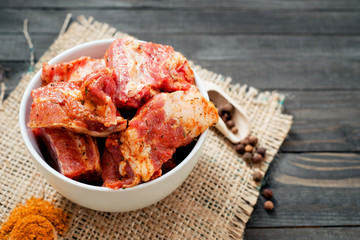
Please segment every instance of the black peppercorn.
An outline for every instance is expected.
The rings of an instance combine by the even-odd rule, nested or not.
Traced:
[[[237,153],[242,154],[246,153],[245,152],[245,150],[244,145],[240,144],[238,144],[237,143],[236,148]]]
[[[261,156],[259,153],[255,153],[253,157],[254,164],[255,163],[261,163],[263,160],[262,154]]]
[[[262,147],[259,147],[256,151],[256,153],[258,153],[264,157],[265,157],[266,151],[266,149]]]
[[[272,197],[273,193],[271,189],[265,188],[267,189],[264,189],[262,193],[263,195],[266,199],[270,199]]]
[[[231,128],[231,132],[234,134],[238,133],[238,128],[235,126]]]
[[[235,126],[235,124],[233,120],[228,120],[226,123],[227,127],[230,129]]]
[[[256,146],[256,145],[258,141],[257,137],[253,136],[250,136],[249,138],[249,142],[252,146]]]
[[[250,163],[251,162],[253,157],[252,153],[246,152],[245,152],[243,156],[243,160],[248,163]]]
[[[262,173],[257,171],[253,173],[253,180],[257,182],[259,182],[263,179],[263,175],[261,174]]]

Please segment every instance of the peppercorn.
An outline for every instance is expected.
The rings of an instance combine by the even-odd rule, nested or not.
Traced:
[[[256,145],[258,141],[257,137],[253,136],[250,136],[249,138],[249,142],[252,146],[256,146]]]
[[[272,201],[268,200],[269,201],[265,201],[264,206],[264,208],[268,211],[272,211],[274,209],[274,205]]]
[[[232,113],[234,110],[234,108],[232,104],[228,103],[223,106],[224,111],[229,112],[227,113]]]
[[[271,189],[265,188],[267,189],[264,189],[262,193],[263,195],[266,199],[270,199],[272,197],[273,193]]]
[[[227,127],[230,129],[235,126],[235,124],[233,120],[228,120],[226,123]]]
[[[238,133],[238,128],[235,126],[231,128],[231,132],[234,134]]]
[[[253,150],[253,146],[252,146],[249,144],[245,146],[245,151],[248,152],[252,152]]]
[[[227,122],[230,118],[229,114],[227,113],[223,113],[221,116],[222,120],[225,122]]]
[[[246,138],[241,141],[239,142],[245,146],[249,144],[249,142],[248,138]]]
[[[266,151],[266,149],[262,147],[259,147],[256,151],[256,153],[258,153],[264,157],[265,157]]]
[[[262,180],[263,176],[264,175],[260,174],[262,173],[257,171],[253,173],[253,180],[257,182],[260,182]]]
[[[242,154],[244,154],[245,150],[244,145],[240,144],[238,144],[237,143],[236,148],[237,153]]]
[[[244,161],[248,163],[250,163],[251,162],[253,157],[252,153],[246,152],[245,154],[244,152],[243,159]]]
[[[254,164],[255,163],[261,163],[263,160],[262,154],[261,156],[259,153],[255,153],[253,157]]]
[[[224,109],[222,105],[221,105],[217,107],[218,113],[221,117],[222,116],[224,112]]]

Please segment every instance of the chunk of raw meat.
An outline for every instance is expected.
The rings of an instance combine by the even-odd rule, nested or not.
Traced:
[[[121,136],[121,152],[124,160],[120,162],[120,175],[125,177],[126,173],[122,169],[129,164],[135,175],[140,177],[142,181],[147,182],[160,169],[164,163],[171,159],[177,148],[188,145],[194,139],[202,133],[209,127],[215,124],[218,120],[218,114],[216,109],[212,103],[207,100],[200,94],[194,85],[189,91],[178,91],[171,93],[161,93],[155,96],[139,109],[134,118],[129,122],[129,126]]]
[[[115,98],[116,105],[120,108],[138,108],[161,91],[170,92],[180,90],[188,90],[194,83],[194,75],[185,57],[179,53],[174,51],[173,47],[158,44],[141,42],[129,37],[115,40],[107,50],[104,57],[108,67],[115,70],[117,88]]]
[[[108,137],[105,144],[105,149],[104,153],[101,158],[101,163],[103,171],[102,172],[103,186],[115,189],[131,187],[136,185],[140,182],[140,178],[134,174],[131,168],[128,164],[123,167],[125,167],[124,171],[125,175],[121,177],[119,170],[119,165],[123,158],[120,150],[119,139],[118,135],[113,135]]]
[[[37,128],[33,130],[34,134],[43,142],[49,155],[50,159],[48,159],[51,166],[65,176],[75,180],[91,182],[98,182],[101,178],[101,170],[100,159],[96,140],[88,135],[77,134],[63,129]]]
[[[64,82],[52,83],[46,86],[36,89],[32,91],[33,102],[31,108],[28,126],[32,128],[55,127],[57,128],[62,127],[74,132],[86,134],[97,137],[105,137],[112,133],[125,130],[127,123],[125,119],[121,117],[114,104],[110,95],[114,92],[114,85],[112,75],[112,71],[108,69],[104,69],[91,73],[85,77],[83,82]]]
[[[89,57],[81,57],[73,61],[51,65],[47,63],[43,63],[42,73],[41,77],[43,84],[43,86],[47,85],[51,83],[72,81],[76,82],[78,81],[82,81],[85,76],[93,72],[105,67],[105,63],[104,59],[93,59]]]

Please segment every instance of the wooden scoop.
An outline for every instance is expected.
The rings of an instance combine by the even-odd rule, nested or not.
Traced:
[[[220,117],[218,122],[215,126],[218,130],[234,144],[238,143],[249,135],[251,128],[249,119],[243,109],[227,94],[223,91],[216,85],[213,83],[204,81],[205,87],[207,90],[210,99],[215,105],[217,107],[230,103],[234,108],[232,119],[234,121],[235,125],[238,129],[238,132],[235,134],[227,127],[224,121]]]

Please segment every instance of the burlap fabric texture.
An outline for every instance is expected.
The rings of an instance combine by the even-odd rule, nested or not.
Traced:
[[[199,161],[189,177],[178,189],[165,199],[149,207],[135,211],[123,213],[112,213],[100,212],[84,208],[66,199],[53,189],[38,172],[33,165],[32,160],[24,145],[20,134],[18,120],[18,110],[22,95],[28,83],[36,72],[40,69],[42,63],[49,60],[63,51],[82,43],[99,39],[124,37],[126,34],[120,32],[106,24],[97,22],[90,18],[80,17],[77,22],[72,23],[66,32],[55,41],[35,66],[35,72],[27,73],[20,82],[18,86],[4,102],[4,108],[0,113],[0,204],[1,220],[5,221],[12,209],[32,196],[43,197],[48,200],[52,200],[56,206],[61,207],[72,216],[69,230],[63,239],[227,239],[231,238],[238,239],[242,238],[244,229],[259,195],[259,184],[255,183],[252,178],[253,168],[249,167],[235,151],[235,147],[214,128],[210,130],[205,146]],[[265,161],[259,169],[264,174],[286,136],[292,124],[292,117],[281,113],[284,96],[274,92],[259,92],[255,89],[250,87],[230,84],[232,80],[197,66],[192,66],[204,81],[214,82],[237,101],[247,112],[252,124],[252,134],[259,138],[259,145],[268,149]]]

